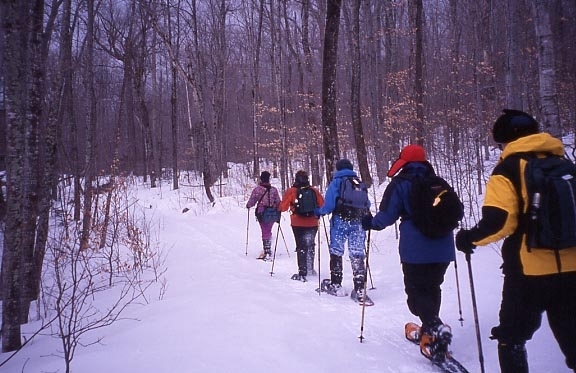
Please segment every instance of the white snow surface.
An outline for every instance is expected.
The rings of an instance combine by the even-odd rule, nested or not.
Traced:
[[[407,309],[394,226],[370,234],[368,293],[376,305],[363,309],[347,297],[339,298],[314,291],[318,286],[318,277],[309,276],[307,284],[289,279],[297,270],[295,248],[288,213],[283,214],[281,224],[274,227],[276,255],[273,263],[254,259],[261,251],[260,231],[251,209],[248,213],[244,206],[252,185],[247,185],[239,196],[219,198],[214,206],[185,197],[184,187],[174,191],[166,185],[153,189],[140,185],[134,190],[141,205],[152,211],[158,230],[157,234],[166,256],[166,292],[163,297],[151,296],[148,304],[133,305],[126,310],[122,320],[84,336],[87,344],[101,338],[101,342],[78,348],[72,363],[72,373],[120,372],[125,373],[204,372],[320,373],[329,372],[439,372],[419,352],[418,347],[408,342],[402,331],[407,321],[419,322]],[[475,326],[467,261],[461,253],[457,253],[457,275],[453,264],[447,271],[443,288],[441,319],[452,327],[453,337],[451,348],[455,357],[472,372],[480,372],[480,357]],[[496,343],[489,339],[491,327],[497,324],[502,282],[498,245],[477,248],[471,259],[485,372],[499,372]],[[59,339],[40,334],[0,368],[0,372],[65,372]],[[569,372],[544,316],[542,326],[527,345],[531,372]],[[327,241],[328,217],[323,217],[320,229],[320,277],[329,278]],[[345,260],[343,286],[352,287],[350,263]],[[22,326],[24,336],[28,336],[39,327],[39,320]],[[385,185],[377,189],[377,207]],[[11,355],[2,353],[0,363]],[[183,214],[184,206],[192,210]]]

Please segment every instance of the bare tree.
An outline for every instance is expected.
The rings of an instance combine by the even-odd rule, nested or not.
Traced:
[[[414,86],[413,101],[415,108],[416,115],[415,128],[415,142],[423,146],[425,137],[424,124],[424,65],[425,65],[423,48],[424,40],[424,9],[422,0],[409,0],[409,6],[410,14],[409,21],[411,30],[414,34],[413,49],[413,65],[414,73],[413,78]]]
[[[328,0],[327,5],[323,58],[322,87],[322,122],[325,165],[327,182],[329,182],[333,179],[334,166],[340,154],[338,138],[337,123],[337,113],[336,106],[337,102],[336,85],[336,73],[337,63],[338,41],[341,8],[342,0]]]
[[[313,82],[314,76],[314,63],[310,43],[310,0],[303,0],[302,5],[302,48],[304,56],[304,69],[305,73],[302,84],[305,91],[303,95],[304,100],[303,105],[307,125],[311,130],[312,136],[307,137],[311,169],[311,179],[314,185],[321,185],[322,179],[318,155],[321,154],[321,146],[315,139],[319,138],[321,133],[318,128],[316,110],[317,112],[317,92],[315,91]]]
[[[361,0],[353,0],[351,6],[351,16],[349,22],[349,42],[352,56],[351,61],[351,94],[350,103],[353,133],[356,152],[361,178],[369,188],[373,182],[368,165],[367,152],[362,122],[361,109],[361,64],[360,41],[360,10]]]
[[[522,38],[524,26],[522,14],[525,13],[521,10],[525,5],[525,1],[511,0],[505,1],[506,19],[506,61],[505,70],[506,106],[511,108],[522,109],[528,105],[527,98],[524,91],[524,87],[522,82],[525,75],[523,65],[523,46]]]
[[[171,113],[170,117],[172,141],[172,181],[174,189],[179,189],[179,183],[178,150],[179,148],[178,143],[179,133],[177,103],[178,105],[178,92],[177,87],[178,79],[178,72],[175,62],[171,66],[171,95],[170,101]],[[165,12],[165,17],[167,21],[168,31],[167,40],[164,41],[168,44],[169,50],[172,50],[177,60],[180,42],[180,29],[179,12],[175,11],[176,20],[175,25],[176,31],[175,35],[173,32],[171,10],[172,8],[170,0],[167,0],[167,4]],[[177,1],[176,9],[180,9],[180,2]],[[174,43],[176,47],[172,47]]]
[[[47,229],[46,223],[49,206],[49,189],[43,188],[41,182],[48,182],[45,177],[51,175],[53,158],[50,149],[42,148],[39,144],[45,144],[43,136],[47,136],[46,144],[53,145],[53,138],[48,137],[50,131],[43,105],[46,94],[45,77],[47,66],[44,62],[48,54],[48,46],[59,4],[54,2],[47,19],[44,19],[44,1],[0,3],[0,22],[4,31],[5,48],[3,55],[7,136],[6,168],[7,174],[6,193],[6,204],[7,210],[1,273],[2,317],[2,352],[17,350],[21,345],[20,324],[27,322],[30,302],[36,298],[45,248],[43,240]],[[41,153],[47,155],[45,159],[40,158]]]
[[[548,3],[541,0],[532,0],[531,2],[537,41],[539,81],[540,89],[540,109],[543,117],[540,121],[544,128],[554,136],[561,138],[562,132],[559,115],[559,111],[556,84],[556,68],[554,48],[554,38],[552,32],[550,11],[547,5]]]
[[[94,141],[97,120],[96,95],[94,84],[94,54],[95,38],[94,31],[95,17],[94,0],[87,0],[87,7],[86,32],[86,52],[84,78],[84,82],[87,94],[86,101],[86,121],[85,126],[86,130],[84,172],[84,193],[83,195],[84,205],[82,227],[80,242],[80,250],[86,250],[89,246],[89,242],[90,232],[92,228],[92,182],[94,178],[95,167],[94,154],[95,156]]]

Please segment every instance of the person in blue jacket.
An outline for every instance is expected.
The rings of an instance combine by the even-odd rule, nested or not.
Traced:
[[[434,173],[433,167],[426,159],[425,151],[421,146],[413,144],[407,146],[401,151],[399,159],[394,162],[387,175],[392,178],[385,190],[380,204],[378,213],[373,217],[369,215],[363,218],[362,223],[364,229],[381,230],[393,224],[400,218],[399,254],[402,267],[408,308],[412,314],[420,318],[422,325],[420,332],[416,337],[420,342],[422,352],[428,356],[441,359],[445,356],[452,336],[450,327],[442,322],[439,316],[441,301],[441,285],[444,280],[445,273],[450,263],[455,257],[455,246],[452,232],[443,237],[435,239],[428,238],[416,228],[410,218],[419,211],[411,211],[409,204],[409,197],[412,185],[409,177],[402,177],[406,174],[421,174]]]
[[[342,259],[347,241],[349,259],[351,263],[354,287],[351,296],[361,302],[370,301],[364,292],[365,288],[364,284],[366,280],[365,249],[366,232],[362,228],[361,218],[369,213],[369,200],[366,208],[351,212],[349,210],[343,211],[339,208],[338,201],[341,185],[348,177],[358,177],[350,160],[344,158],[336,161],[336,171],[332,180],[327,189],[324,199],[324,205],[320,208],[315,209],[315,216],[322,216],[331,213],[330,226],[330,240],[329,244],[331,281],[325,280],[328,293],[338,296],[347,296],[346,291],[342,286],[343,270]]]

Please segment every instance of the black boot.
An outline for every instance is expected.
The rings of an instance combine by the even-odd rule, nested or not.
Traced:
[[[527,358],[527,354],[526,349],[524,344],[507,344],[500,342],[498,345],[498,354],[501,373],[529,373]]]
[[[331,283],[341,285],[342,281],[343,274],[342,257],[337,255],[332,254],[331,253],[330,258]]]
[[[297,247],[297,261],[299,273],[300,276],[307,276],[307,251],[305,247]]]
[[[263,239],[263,247],[265,256],[265,260],[267,260],[271,259],[272,255],[271,246],[271,240],[269,239]]]
[[[364,258],[351,258],[351,265],[352,269],[354,286],[355,290],[364,290],[364,284],[366,280],[366,271],[364,262]]]

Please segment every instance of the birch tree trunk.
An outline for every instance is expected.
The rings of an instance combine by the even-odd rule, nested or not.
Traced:
[[[17,350],[21,345],[20,324],[27,322],[30,301],[36,298],[35,291],[39,288],[35,282],[39,280],[44,249],[42,236],[36,242],[37,228],[48,229],[44,224],[46,216],[39,216],[39,211],[48,211],[40,208],[40,202],[45,202],[48,189],[40,190],[40,177],[51,172],[44,167],[50,167],[49,163],[41,164],[40,151],[40,143],[45,144],[44,140],[40,141],[41,128],[47,117],[43,113],[43,101],[46,95],[44,78],[46,70],[45,58],[48,51],[47,47],[58,5],[54,4],[48,19],[44,21],[44,1],[39,0],[32,2],[1,2],[0,7],[0,17],[5,39],[3,58],[5,85],[4,103],[6,112],[7,138],[6,163],[6,205],[7,209],[1,272],[2,318],[2,352]],[[47,232],[39,231],[38,233],[45,236]]]

